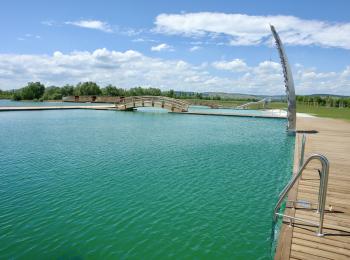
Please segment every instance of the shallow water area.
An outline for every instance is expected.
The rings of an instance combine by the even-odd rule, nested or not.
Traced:
[[[207,113],[210,114],[236,114],[240,115],[261,116],[282,117],[286,117],[286,112],[282,110],[278,109],[273,109],[275,110],[269,109],[261,109],[257,110],[251,109],[245,109],[225,108],[220,108],[214,109],[209,107],[203,106],[190,106],[189,108],[189,112]]]

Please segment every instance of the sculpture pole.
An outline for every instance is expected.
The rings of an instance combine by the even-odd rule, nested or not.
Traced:
[[[294,85],[293,77],[284,48],[278,34],[277,33],[273,25],[270,25],[271,30],[276,43],[277,48],[279,53],[281,63],[283,70],[284,79],[288,106],[287,115],[288,123],[287,127],[287,131],[289,135],[295,135],[296,131],[296,99]]]

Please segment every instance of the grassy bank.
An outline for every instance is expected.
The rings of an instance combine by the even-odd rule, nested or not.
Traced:
[[[323,117],[350,120],[350,108],[341,108],[321,106],[315,106],[298,103],[297,106],[297,112],[302,113],[306,113],[314,115],[319,117]],[[234,107],[248,102],[246,101],[236,101],[214,100],[189,99],[187,100],[193,105],[209,105],[207,106],[214,105],[228,107]],[[287,109],[287,104],[283,102],[271,102],[267,108],[272,109]],[[250,107],[253,109],[257,109],[257,107]]]
[[[314,115],[320,117],[334,118],[339,119],[343,119],[350,120],[350,108],[338,108],[334,107],[318,106],[310,106],[303,104],[298,103],[297,106],[297,112],[302,113],[306,113]],[[280,109],[284,109],[288,108],[286,103],[278,102],[273,102],[269,104],[269,108]]]
[[[350,108],[344,108],[324,107],[308,107],[304,105],[297,105],[297,111],[303,113],[307,113],[315,115],[321,117],[335,118],[342,119],[350,120]]]
[[[184,101],[188,102],[192,105],[197,105],[210,106],[214,105],[214,106],[233,107],[235,107],[248,102],[249,101],[233,100],[214,100],[196,99],[184,99]]]

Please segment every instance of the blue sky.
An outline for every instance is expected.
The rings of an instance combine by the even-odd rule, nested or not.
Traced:
[[[61,85],[89,80],[95,81],[103,86],[109,83],[127,88],[139,85],[158,87],[165,89],[196,91],[216,91],[267,94],[282,94],[284,90],[277,52],[273,46],[268,24],[273,23],[279,32],[286,49],[293,71],[298,94],[327,93],[350,95],[350,1],[49,1],[9,1],[2,3],[0,19],[1,23],[0,32],[2,36],[0,47],[0,89],[9,89],[21,87],[29,81],[41,81],[47,85]]]

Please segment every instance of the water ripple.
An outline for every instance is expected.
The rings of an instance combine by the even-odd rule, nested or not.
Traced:
[[[107,111],[44,111],[39,113],[0,113],[1,148],[0,153],[0,213],[0,258],[56,258],[60,259],[73,258],[140,258],[145,259],[162,258],[224,258],[269,259],[271,211],[278,193],[290,175],[293,139],[284,135],[284,121],[258,119],[205,117],[142,113],[122,113]]]

